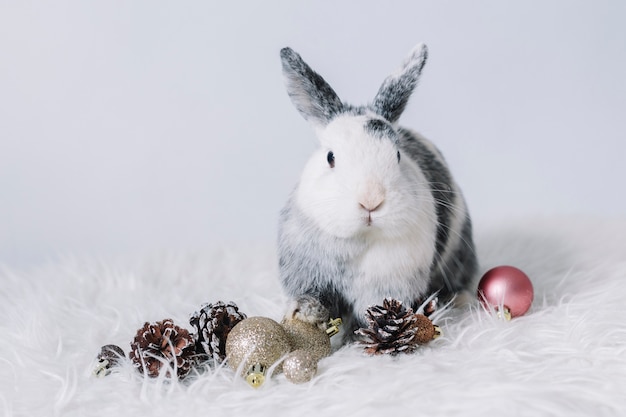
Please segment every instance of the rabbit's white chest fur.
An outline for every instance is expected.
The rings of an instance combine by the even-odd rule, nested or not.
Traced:
[[[426,292],[429,284],[429,272],[435,249],[433,244],[435,232],[434,228],[422,227],[418,230],[407,230],[405,236],[383,239],[374,239],[364,250],[360,256],[354,258],[352,262],[353,273],[352,280],[346,287],[346,296],[358,311],[365,311],[369,306],[381,303],[384,298],[391,297],[402,300],[409,304]]]

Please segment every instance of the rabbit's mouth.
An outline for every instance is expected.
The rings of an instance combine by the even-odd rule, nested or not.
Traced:
[[[362,218],[366,226],[368,227],[372,226],[374,222],[373,213],[378,213],[378,212],[383,204],[383,201],[378,201],[373,204],[367,204],[361,203],[359,204],[363,212],[363,216]]]
[[[376,226],[378,222],[372,215],[372,211],[368,211],[362,218],[364,226],[367,228],[376,227]]]

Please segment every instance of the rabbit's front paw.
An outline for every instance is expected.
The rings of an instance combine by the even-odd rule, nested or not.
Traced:
[[[285,318],[293,320],[298,320],[310,323],[319,327],[322,329],[326,329],[327,324],[329,320],[329,310],[323,306],[319,300],[314,297],[306,295],[304,295],[292,300],[288,306]]]

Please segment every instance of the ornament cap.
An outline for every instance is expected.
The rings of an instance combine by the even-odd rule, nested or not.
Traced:
[[[266,367],[261,364],[257,363],[252,366],[248,371],[246,375],[246,382],[254,388],[259,388],[265,381]]]
[[[436,325],[434,325],[434,330],[433,339],[436,339],[444,335],[440,327]]]
[[[502,310],[501,312],[499,308],[497,308],[497,315],[499,318],[503,318],[507,321],[510,321],[512,318],[511,310],[506,306],[503,306]]]
[[[335,335],[339,332],[339,327],[342,323],[342,319],[340,318],[337,318],[329,320],[328,324],[328,328],[326,330],[327,336],[331,337]]]
[[[100,359],[97,363],[93,370],[93,375],[97,377],[102,377],[106,376],[109,372],[108,368],[110,363],[109,360],[105,359]]]

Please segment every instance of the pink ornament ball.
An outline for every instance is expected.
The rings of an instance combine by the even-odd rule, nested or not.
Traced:
[[[478,298],[485,304],[497,309],[502,306],[509,311],[511,317],[517,317],[526,313],[531,306],[534,296],[534,292],[532,284],[530,280],[526,274],[518,268],[511,266],[498,266],[487,271],[480,280],[478,287]]]

